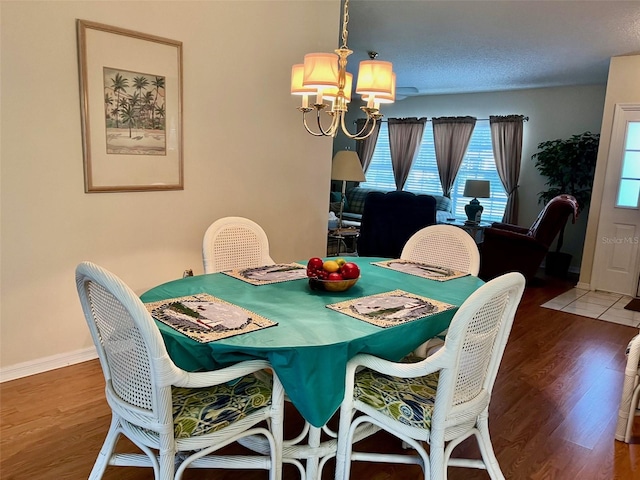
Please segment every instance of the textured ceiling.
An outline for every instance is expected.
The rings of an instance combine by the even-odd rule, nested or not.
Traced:
[[[349,0],[348,46],[355,52],[349,58],[348,71],[356,71],[358,62],[367,58],[367,51],[373,50],[379,53],[378,59],[392,61],[397,75],[398,97],[414,94],[435,94],[494,91],[569,85],[606,84],[610,56],[640,54],[640,1],[545,0],[475,1],[443,0]]]

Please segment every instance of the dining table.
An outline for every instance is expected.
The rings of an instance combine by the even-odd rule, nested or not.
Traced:
[[[305,460],[305,479],[320,478],[323,461],[335,454],[335,440],[320,442],[321,431],[339,408],[344,396],[346,363],[358,353],[366,353],[393,361],[399,360],[430,338],[447,329],[458,307],[485,282],[475,276],[465,275],[444,281],[431,279],[381,266],[389,258],[355,257],[348,260],[358,264],[361,278],[347,291],[335,292],[313,289],[306,278],[256,285],[223,272],[182,278],[154,287],[141,295],[142,302],[150,303],[202,294],[207,294],[274,322],[272,326],[207,342],[198,341],[156,319],[169,355],[177,366],[188,371],[210,371],[247,359],[267,359],[282,383],[287,397],[306,421],[309,431],[307,443],[284,448],[284,461],[288,456]],[[332,306],[397,290],[446,304],[447,307],[427,316],[384,328],[347,314]],[[296,262],[306,267],[306,261]]]

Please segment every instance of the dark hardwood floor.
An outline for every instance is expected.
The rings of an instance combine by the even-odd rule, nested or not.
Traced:
[[[507,479],[618,479],[625,480],[640,479],[640,419],[636,419],[635,434],[630,445],[615,441],[614,437],[625,362],[624,348],[638,329],[613,324],[538,307],[571,287],[568,282],[549,279],[528,287],[519,309],[500,370],[491,404],[490,428],[497,457]],[[96,360],[0,384],[0,476],[3,480],[78,479],[87,478],[109,425],[110,412],[104,398],[102,373]],[[351,478],[359,480],[410,480],[423,478],[419,467],[381,464],[354,463]],[[189,471],[184,479],[253,480],[268,478],[265,471],[202,471]],[[109,467],[104,479],[136,480],[154,478],[149,469]],[[361,443],[363,448],[402,452],[399,442],[383,433],[379,433]],[[489,479],[485,471],[449,468],[449,480]],[[287,405],[287,431],[293,433],[300,424],[299,416]],[[473,442],[467,441],[457,449],[469,453],[477,452]],[[323,480],[333,478],[333,461],[324,470]],[[286,466],[284,479],[297,479],[297,472]],[[121,448],[133,448],[124,440]]]

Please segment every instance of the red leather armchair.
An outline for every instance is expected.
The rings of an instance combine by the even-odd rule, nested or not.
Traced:
[[[574,223],[578,213],[578,205],[576,199],[570,195],[562,194],[549,201],[540,213],[533,225],[529,228],[503,223],[494,223],[484,231],[484,240],[481,246],[481,264],[479,277],[486,281],[508,272],[515,271],[521,272],[528,281],[534,277],[552,242],[570,217]]]

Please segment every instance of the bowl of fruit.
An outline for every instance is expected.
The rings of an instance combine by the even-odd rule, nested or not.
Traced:
[[[307,266],[307,275],[309,278],[309,285],[312,290],[321,290],[335,292],[339,292],[347,290],[357,283],[360,277],[360,269],[354,262],[348,262],[341,258],[327,260],[317,257],[309,259]]]

